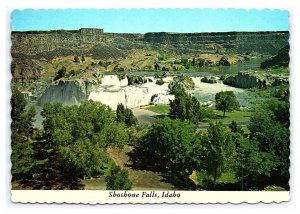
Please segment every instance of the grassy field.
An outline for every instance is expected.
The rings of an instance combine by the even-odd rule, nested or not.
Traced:
[[[214,121],[222,121],[223,123],[227,123],[233,121],[239,122],[242,121],[248,121],[250,120],[251,112],[247,111],[237,111],[227,112],[225,113],[225,117],[223,117],[223,113],[222,111],[214,110],[215,118],[211,120]]]
[[[223,117],[223,112],[218,110],[214,110],[214,118],[212,119],[207,119],[199,124],[208,124],[210,120],[211,121],[221,121],[224,123],[229,123],[232,121],[240,122],[244,121],[248,121],[250,120],[251,112],[247,111],[238,111],[226,112],[225,117]],[[170,109],[169,105],[165,104],[160,104],[158,105],[154,105],[143,108],[153,112],[161,114],[168,114],[170,110]]]
[[[170,110],[170,108],[168,104],[160,104],[158,105],[154,105],[145,107],[144,109],[146,109],[153,112],[161,114],[168,114]]]

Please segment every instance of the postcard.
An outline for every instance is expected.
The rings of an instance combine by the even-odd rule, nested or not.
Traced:
[[[289,46],[289,12],[281,10],[205,9],[82,9],[16,10],[12,11],[11,50],[11,93],[11,149],[11,201],[18,203],[72,203],[95,204],[173,204],[285,202],[289,200],[290,157]]]

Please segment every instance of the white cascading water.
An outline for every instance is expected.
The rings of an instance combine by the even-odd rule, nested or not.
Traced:
[[[128,81],[127,78],[125,78],[121,80],[120,81],[117,75],[106,75],[102,77],[101,82],[101,86],[115,86],[124,87],[128,85]]]
[[[132,85],[128,86],[128,82],[127,78],[120,81],[116,75],[107,75],[102,78],[102,83],[100,87],[95,91],[91,92],[88,99],[91,100],[98,101],[109,106],[114,110],[116,110],[119,103],[121,103],[125,106],[129,108],[133,108],[148,105],[151,103],[151,97],[156,94],[158,95],[154,100],[154,104],[168,104],[169,100],[173,100],[175,97],[169,94],[168,83],[164,83],[163,85],[157,85],[153,77],[149,77],[148,79],[152,79],[152,81],[136,86]]]

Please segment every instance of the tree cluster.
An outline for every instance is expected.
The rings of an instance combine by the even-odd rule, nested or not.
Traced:
[[[171,118],[183,120],[188,120],[195,124],[198,123],[203,120],[204,116],[204,113],[200,104],[198,100],[193,96],[192,96],[186,92],[185,91],[180,85],[176,85],[172,87],[172,93],[175,94],[175,99],[172,101],[170,101],[170,114]]]
[[[285,101],[271,98],[255,105],[248,128],[251,133],[246,133],[234,121],[227,126],[219,122],[210,124],[207,131],[200,131],[188,120],[182,120],[166,118],[156,121],[149,129],[149,131],[140,138],[135,147],[142,160],[144,165],[149,167],[149,165],[168,173],[172,173],[175,184],[184,183],[188,184],[190,188],[195,188],[189,183],[192,172],[197,173],[197,178],[198,188],[210,190],[260,190],[267,189],[271,186],[276,186],[279,188],[288,190],[289,172],[289,103]],[[176,176],[179,180],[175,180]]]
[[[12,88],[11,107],[12,107],[11,114],[12,121],[11,126],[11,142],[12,152],[11,157],[12,167],[11,171],[13,180],[24,179],[29,179],[31,173],[33,168],[37,163],[33,158],[34,152],[32,144],[33,129],[33,125],[35,113],[35,109],[31,106],[27,111],[26,108],[27,102],[24,97],[22,93],[16,88]]]
[[[41,114],[44,118],[43,125],[43,129],[37,131],[33,127],[33,120],[35,113],[33,107],[26,111],[26,101],[22,93],[13,88],[13,93],[11,101],[12,109],[11,115],[13,121],[11,125],[12,131],[12,171],[13,179],[21,183],[26,183],[30,182],[36,186],[33,188],[60,189],[75,189],[82,188],[79,184],[81,179],[107,175],[108,177],[115,176],[119,177],[118,182],[124,181],[124,186],[120,183],[114,188],[125,189],[131,188],[130,182],[125,171],[117,169],[115,174],[109,171],[116,168],[114,162],[105,150],[108,148],[112,148],[116,147],[121,148],[130,140],[124,124],[116,122],[116,116],[109,107],[100,103],[91,101],[87,101],[78,106],[62,106],[62,104],[56,103],[52,104],[48,103],[44,105]]]
[[[116,119],[118,123],[122,123],[124,124],[128,127],[130,126],[137,125],[138,123],[137,119],[133,114],[132,110],[126,107],[121,103],[120,102],[117,106],[116,115]]]

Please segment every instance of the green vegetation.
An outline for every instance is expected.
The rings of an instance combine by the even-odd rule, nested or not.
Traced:
[[[205,184],[209,186],[209,188],[215,189],[216,182],[221,176],[224,172],[228,172],[231,165],[233,164],[235,155],[235,150],[230,131],[222,123],[218,122],[215,124],[211,123],[209,127],[205,133],[201,136],[202,150],[202,163],[199,171],[206,175]]]
[[[186,121],[174,120],[167,118],[157,120],[150,128],[146,135],[143,136],[137,144],[136,147],[137,152],[142,159],[143,165],[147,165],[149,164],[173,174],[173,176],[181,178],[185,181],[192,172],[194,168],[199,165],[199,154],[200,145],[196,133],[196,127],[191,123]]]
[[[213,117],[209,120],[212,121],[219,121],[225,123],[229,123],[233,121],[239,122],[242,121],[249,121],[252,114],[252,112],[250,111],[241,111],[243,110],[228,112],[224,118],[223,115],[224,111],[214,110],[213,111]],[[201,124],[206,124],[209,122],[201,122]]]
[[[170,110],[170,105],[168,104],[156,104],[158,105],[153,105],[145,107],[145,109],[150,110],[148,111],[152,111],[156,113],[163,114],[169,114]]]
[[[33,188],[60,189],[83,189],[83,180],[87,178],[99,178],[102,182],[106,182],[106,189],[132,189],[139,180],[137,170],[149,176],[146,172],[153,171],[158,172],[169,183],[169,187],[173,185],[176,189],[225,190],[289,190],[289,105],[287,93],[280,93],[280,96],[266,99],[262,102],[257,102],[251,111],[231,111],[223,118],[223,110],[213,110],[207,130],[198,130],[199,121],[192,120],[189,116],[190,111],[200,110],[204,116],[207,109],[199,105],[180,87],[175,90],[175,97],[178,101],[173,103],[179,107],[164,105],[151,106],[147,108],[161,112],[185,112],[184,117],[175,119],[167,117],[157,120],[150,126],[137,124],[131,110],[119,104],[115,115],[109,107],[99,103],[90,101],[84,102],[79,106],[63,106],[59,104],[46,104],[43,108],[42,115],[45,119],[42,130],[34,130],[32,126],[33,110],[25,111],[26,102],[20,92],[13,91],[12,104],[13,108],[12,139],[13,152],[12,157],[13,167],[12,172],[14,180],[20,183],[31,184]],[[249,121],[248,127],[242,127],[238,126],[238,121]],[[129,172],[131,179],[134,175],[134,185],[129,178]],[[122,151],[125,145],[127,152]],[[133,165],[128,166],[129,160]],[[195,178],[190,180],[193,173]],[[175,111],[182,109],[186,111]],[[125,156],[119,158],[121,154]]]
[[[249,112],[245,111],[237,111],[229,112],[226,118],[220,115],[224,112],[218,111],[219,118],[211,119],[216,122],[211,122],[207,131],[196,131],[196,126],[191,123],[188,119],[181,120],[165,118],[154,123],[146,134],[142,135],[135,145],[135,149],[143,166],[150,166],[163,172],[167,178],[171,176],[173,180],[171,181],[174,185],[183,189],[192,189],[196,188],[208,190],[261,190],[269,186],[274,186],[288,190],[289,170],[289,107],[288,98],[283,97],[279,98],[271,98],[257,103],[253,109]],[[239,127],[236,121],[245,121],[250,119],[248,127]],[[191,183],[191,175],[196,172],[196,179]],[[218,120],[230,122],[228,126]],[[179,93],[182,97],[185,93]]]
[[[170,117],[173,118],[183,120],[188,120],[196,124],[203,120],[204,117],[203,112],[201,106],[199,102],[196,98],[185,92],[184,88],[179,86],[175,86],[177,87],[173,87],[173,92],[175,95],[175,99],[172,101],[170,101]]]
[[[137,119],[133,114],[132,110],[125,107],[124,106],[122,103],[119,103],[117,106],[116,115],[116,119],[118,123],[123,123],[128,127],[133,125],[137,125],[138,123]]]
[[[11,106],[12,106],[11,116],[12,120],[11,127],[11,138],[12,156],[11,154],[12,167],[11,171],[12,175],[12,180],[18,180],[21,182],[23,182],[30,178],[30,175],[34,166],[38,164],[38,162],[34,160],[33,156],[34,154],[33,146],[31,142],[31,139],[33,135],[33,119],[35,114],[35,110],[32,106],[27,112],[25,109],[27,103],[23,95],[20,91],[15,88],[12,88]]]
[[[46,143],[47,151],[46,157],[48,156],[47,168],[54,170],[67,177],[68,181],[76,181],[85,177],[99,176],[104,174],[104,170],[113,162],[104,150],[109,147],[122,147],[128,142],[128,136],[124,129],[124,125],[116,123],[114,115],[107,106],[94,102],[90,101],[83,103],[79,106],[64,107],[60,104],[46,104],[43,108],[42,115],[45,119],[43,122],[44,132],[43,137]],[[46,173],[52,173],[50,171]]]
[[[118,166],[116,166],[114,165],[110,171],[109,175],[105,177],[105,180],[107,184],[106,190],[130,190],[132,187],[132,183],[128,178],[128,171],[124,169],[122,169]]]
[[[218,110],[222,110],[223,112],[223,117],[225,117],[225,112],[228,111],[238,110],[239,108],[239,104],[236,97],[233,92],[233,91],[224,91],[217,93],[215,97],[216,105],[216,109]]]

